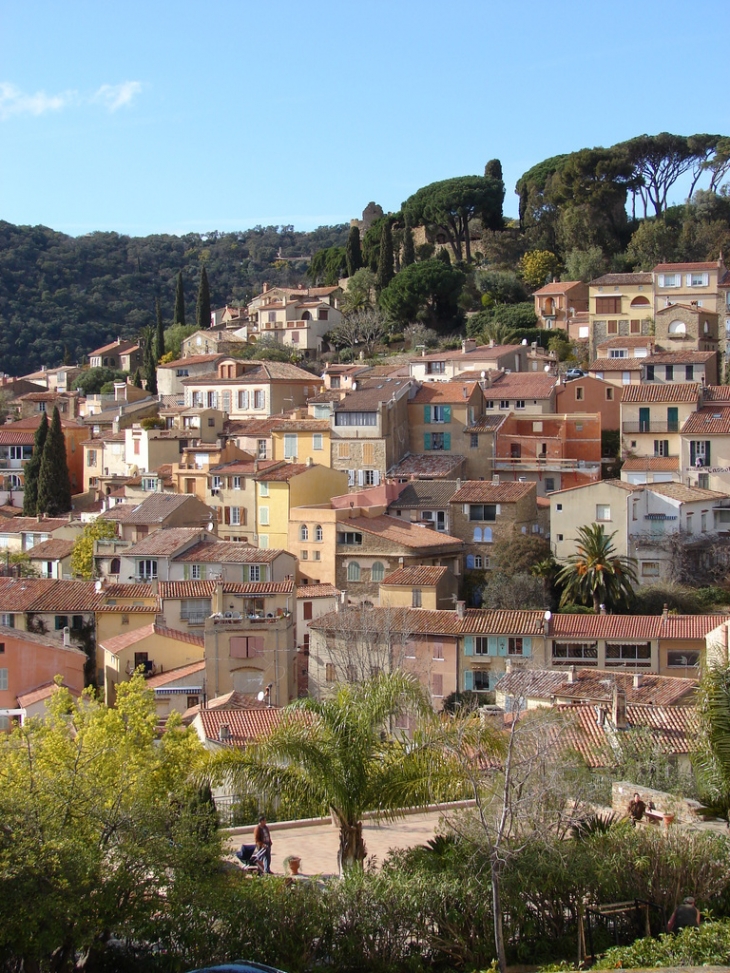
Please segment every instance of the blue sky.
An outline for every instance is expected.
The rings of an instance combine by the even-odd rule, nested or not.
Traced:
[[[644,132],[730,132],[727,86],[727,42],[718,4],[615,0],[611,3],[523,0],[311,0],[307,3],[242,0],[122,0],[110,3],[75,0],[0,0],[0,218],[19,224],[43,224],[75,235],[103,229],[132,234],[244,229],[257,224],[293,224],[298,230],[350,220],[372,199],[391,211],[423,184],[457,175],[482,172],[488,158],[501,158],[507,183],[506,214],[516,214],[515,181],[526,169],[546,157],[586,146],[611,144]]]

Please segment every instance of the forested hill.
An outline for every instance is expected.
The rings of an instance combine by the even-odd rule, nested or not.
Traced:
[[[155,296],[159,296],[166,324],[172,321],[176,275],[183,270],[188,323],[195,323],[195,309],[201,266],[204,262],[210,285],[212,307],[246,302],[265,282],[286,285],[306,280],[306,266],[312,254],[320,249],[345,244],[349,226],[322,227],[310,233],[295,232],[292,227],[258,227],[244,232],[133,237],[104,232],[74,238],[42,226],[16,226],[0,220],[0,370],[10,374],[21,375],[43,365],[61,364],[65,354],[74,362],[115,337],[136,337],[142,328],[154,323]],[[302,257],[302,261],[277,260],[281,257]]]

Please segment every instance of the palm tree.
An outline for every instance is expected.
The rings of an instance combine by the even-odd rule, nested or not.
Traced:
[[[493,319],[483,326],[482,333],[482,340],[487,342],[492,341],[497,345],[508,344],[515,340],[515,329],[497,319]]]
[[[692,763],[698,782],[703,803],[716,814],[724,816],[730,821],[730,666],[715,662],[705,667],[701,676],[696,704],[700,732],[696,735],[692,756]]]
[[[292,799],[316,803],[329,810],[340,834],[338,859],[341,871],[361,866],[366,856],[362,818],[365,811],[373,811],[386,820],[396,817],[402,808],[427,805],[431,797],[424,761],[430,760],[432,770],[435,756],[428,747],[413,746],[408,739],[394,739],[387,731],[390,721],[400,714],[431,711],[424,694],[414,677],[399,671],[374,677],[360,684],[346,683],[339,685],[333,695],[323,700],[302,699],[290,704],[280,725],[268,736],[245,750],[236,769],[265,795],[285,794]]]
[[[632,559],[617,555],[613,541],[615,534],[607,535],[602,525],[594,523],[580,527],[578,533],[577,553],[568,558],[568,562],[557,575],[557,582],[565,587],[559,604],[563,606],[568,603],[591,604],[597,613],[603,604],[607,609],[629,606],[634,598],[633,585],[638,584]]]

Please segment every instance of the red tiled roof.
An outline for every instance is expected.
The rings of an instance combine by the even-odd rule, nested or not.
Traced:
[[[538,296],[561,295],[569,289],[579,286],[585,286],[581,280],[575,281],[565,281],[563,282],[553,281],[533,292],[533,297]]]
[[[575,667],[572,679],[568,670],[540,670],[514,667],[498,681],[496,689],[508,695],[533,699],[549,700],[554,697],[561,701],[602,701],[612,699],[614,686],[625,691],[628,704],[671,706],[689,702],[697,687],[697,680],[691,678],[662,676],[649,673],[639,673],[639,686],[634,686],[634,674],[613,670],[603,670]]]
[[[30,560],[52,560],[65,558],[70,555],[73,550],[75,542],[72,540],[66,540],[53,538],[36,545],[27,552]]]
[[[679,482],[667,482],[669,483],[647,484],[645,490],[682,502],[712,501],[730,499],[726,494],[719,492],[694,486],[690,486]]]
[[[135,342],[130,340],[119,340],[119,339],[88,353],[90,357],[98,356],[108,351],[115,350],[121,354],[135,346]]]
[[[451,498],[451,503],[505,503],[516,502],[531,494],[536,494],[536,483],[516,482],[494,483],[490,481],[466,481],[460,489]]]
[[[679,457],[639,457],[626,459],[623,464],[622,471],[630,472],[635,471],[676,472],[679,470]]]
[[[182,546],[189,543],[197,538],[201,539],[207,532],[200,528],[189,528],[178,527],[157,530],[143,538],[131,547],[123,551],[124,557],[130,557],[154,555],[161,556],[171,556]]]
[[[290,419],[278,423],[272,426],[272,431],[285,432],[321,432],[330,430],[330,424],[328,419]]]
[[[682,427],[682,435],[697,434],[730,434],[730,407],[713,406],[700,409],[689,416]]]
[[[607,358],[595,359],[589,366],[588,371],[593,372],[618,371],[639,371],[647,359],[641,357]]]
[[[261,549],[237,542],[202,542],[174,557],[174,562],[193,563],[252,563],[259,564],[272,562],[287,551],[280,549]]]
[[[151,587],[149,583],[113,583],[102,586],[102,591],[107,598],[136,598],[145,597],[150,598],[153,594]]]
[[[135,523],[144,525],[153,524],[161,524],[174,512],[189,502],[193,506],[197,505],[197,498],[192,495],[156,493],[151,495],[135,507],[125,518],[125,523]]]
[[[159,589],[160,595],[163,600],[176,600],[188,598],[198,598],[211,597],[216,589],[217,582],[212,580],[193,580],[191,581],[175,581],[159,582]],[[294,585],[292,578],[281,582],[222,582],[223,592],[227,594],[237,594],[265,596],[280,594],[292,594]]]
[[[703,364],[715,358],[718,352],[713,351],[705,351],[687,350],[689,351],[667,352],[656,352],[648,356],[645,360],[647,364]]]
[[[182,679],[183,680],[189,677],[205,671],[205,659],[199,661],[186,666],[175,668],[146,679],[145,684],[146,688],[153,690],[170,684]]]
[[[414,397],[409,400],[409,404],[417,405],[444,402],[444,403],[459,404],[468,402],[477,384],[476,382],[460,382],[454,381],[423,384]]]
[[[195,645],[204,648],[204,637],[185,632],[159,626],[153,623],[105,640],[100,643],[100,647],[115,655],[127,648],[154,635],[164,638]]]
[[[482,345],[465,352],[461,350],[443,351],[411,359],[411,365],[423,361],[436,361],[475,358],[489,361],[521,349],[521,345],[512,345]]]
[[[231,709],[202,709],[196,717],[200,722],[205,738],[220,745],[220,730],[222,726],[228,727],[229,735],[225,743],[230,746],[239,747],[268,734],[280,725],[283,717],[282,710],[272,707],[245,710]]]
[[[0,445],[33,445],[35,434],[33,430],[14,430],[9,427],[4,426],[0,428]]]
[[[198,355],[190,356],[179,359],[163,364],[156,366],[160,369],[174,369],[187,366],[208,363],[223,359],[225,356],[221,354],[209,354],[207,355]]]
[[[410,454],[403,459],[388,471],[388,476],[399,477],[447,478],[461,467],[465,460],[464,456],[456,454],[445,453],[443,454]]]
[[[64,689],[68,692],[75,698],[81,696],[79,692],[63,683],[59,686],[55,681],[46,684],[36,689],[18,696],[17,697],[18,706],[23,709],[49,698],[60,688]]]
[[[464,545],[461,539],[397,518],[386,515],[373,517],[358,517],[345,521],[338,522],[338,530],[352,530],[372,534],[398,545],[416,550],[424,548],[436,548],[459,549]]]
[[[512,372],[500,374],[490,387],[484,390],[484,396],[488,399],[509,399],[513,398],[522,399],[533,399],[550,398],[558,381],[557,376],[539,372]]]
[[[653,268],[653,273],[659,273],[677,271],[685,271],[716,270],[721,269],[721,265],[716,261],[710,262],[697,262],[675,263],[660,263]]]
[[[46,518],[39,520],[35,517],[28,517],[16,516],[6,523],[0,524],[0,533],[19,533],[24,532],[39,533],[50,533],[63,527],[69,527],[69,522],[68,518]]]
[[[687,754],[690,749],[690,741],[696,734],[699,727],[695,707],[661,707],[629,705],[627,709],[627,721],[630,728],[645,727],[654,745],[668,754]],[[608,716],[603,726],[599,724],[595,707],[591,705],[560,706],[561,711],[570,722],[561,739],[561,746],[573,749],[579,753],[590,767],[602,767],[613,758],[613,749],[607,731],[614,732]]]
[[[629,335],[631,336],[614,336],[599,343],[596,348],[627,348],[646,347],[653,348],[655,341],[655,337],[647,335],[645,336]]]
[[[380,584],[386,585],[401,586],[435,586],[447,574],[449,569],[444,566],[414,566],[400,568],[387,576]]]
[[[704,639],[709,632],[730,619],[729,614],[682,615],[670,615],[665,619],[661,616],[575,615],[555,614],[551,620],[550,635],[555,638],[620,639]]]
[[[726,402],[730,405],[730,386],[723,385],[723,386],[711,385],[703,388],[702,392],[703,402]]]
[[[309,599],[321,597],[338,597],[341,591],[331,584],[312,584],[310,585],[304,585],[296,587],[296,595],[297,599]]]
[[[305,463],[287,463],[282,466],[278,466],[262,473],[255,474],[255,478],[260,482],[285,482],[315,466],[310,467]]]
[[[589,282],[589,287],[605,285],[622,285],[653,284],[653,278],[650,272],[644,273],[612,273],[606,274]]]
[[[216,582],[211,580],[191,580],[187,581],[168,581],[159,583],[159,591],[160,597],[164,600],[176,600],[190,598],[198,598],[211,597],[215,591],[216,587]]]
[[[623,387],[622,404],[652,402],[660,402],[695,403],[699,402],[700,387],[699,383],[672,383],[663,385],[645,384],[630,385]]]

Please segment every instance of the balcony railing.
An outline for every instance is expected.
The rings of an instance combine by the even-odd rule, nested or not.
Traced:
[[[627,434],[644,433],[679,433],[680,422],[672,422],[652,420],[646,421],[634,421],[622,423],[622,431]]]
[[[561,471],[568,472],[576,470],[582,470],[589,472],[600,469],[600,460],[586,460],[570,458],[539,457],[495,457],[493,465],[494,471],[527,471],[531,472],[540,471]]]

